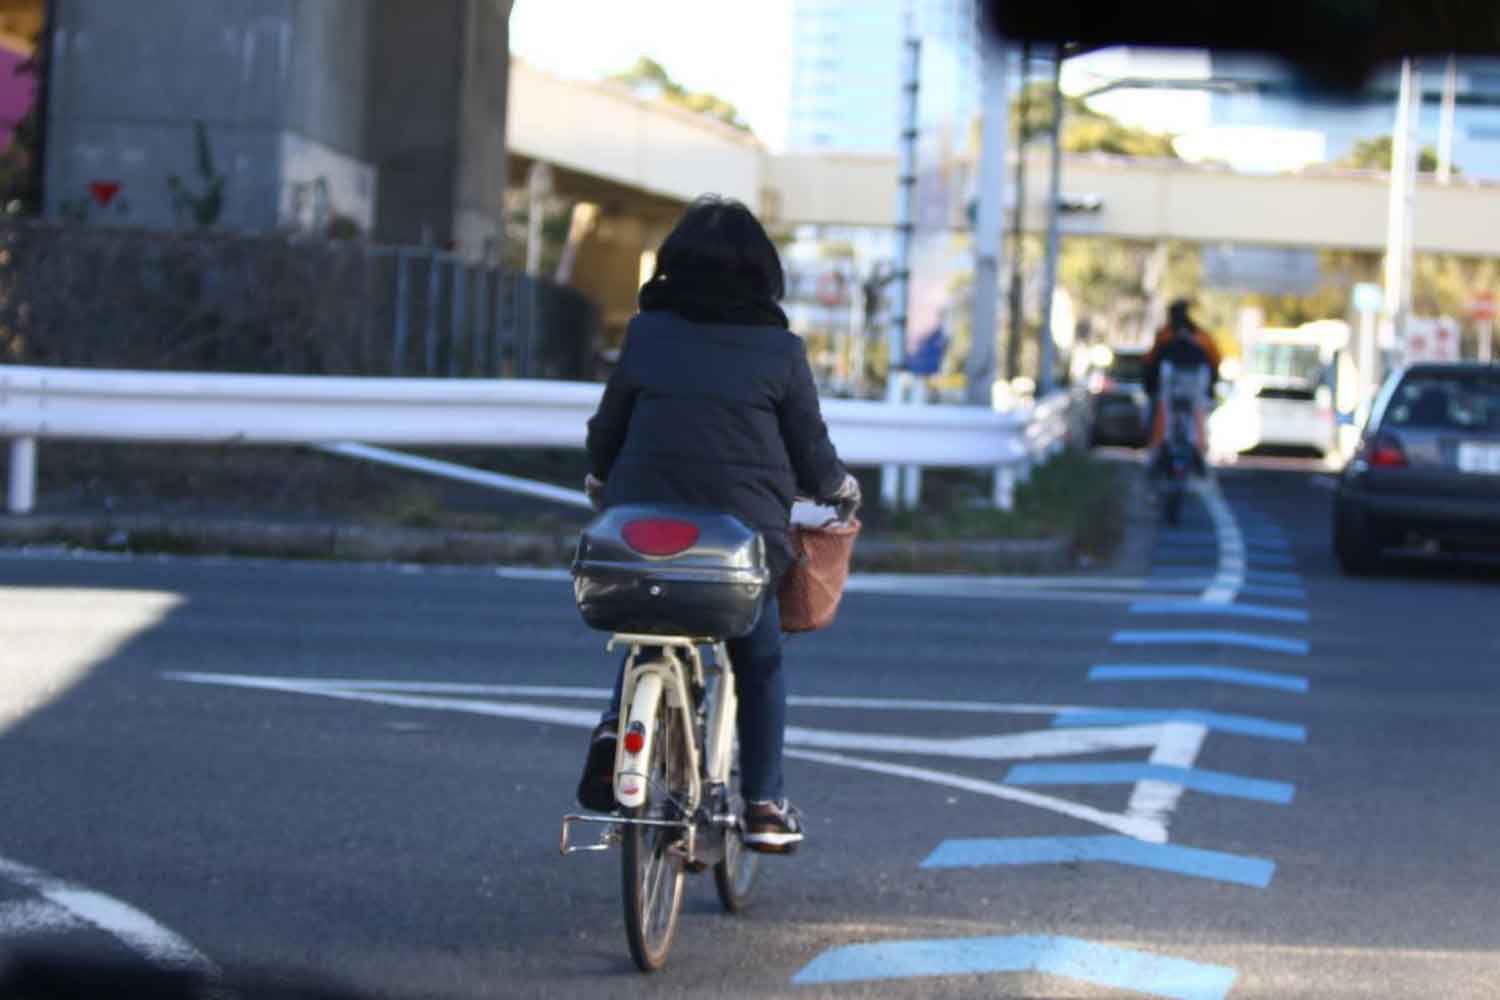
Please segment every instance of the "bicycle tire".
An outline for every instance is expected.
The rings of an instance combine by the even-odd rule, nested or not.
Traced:
[[[725,832],[724,857],[714,865],[714,878],[717,894],[724,912],[739,913],[745,909],[753,895],[758,871],[760,855],[744,847],[742,826]],[[737,787],[739,780],[738,747],[735,746],[729,788]],[[736,795],[730,804],[737,816],[743,817],[745,803]]]
[[[627,939],[633,960],[643,973],[655,972],[665,965],[680,915],[685,877],[682,856],[673,848],[680,835],[676,829],[625,824],[623,837],[622,882]],[[654,731],[646,767],[647,781],[646,801],[639,807],[625,811],[629,818],[675,819],[679,816],[672,798],[684,789],[688,755],[681,723],[663,695],[658,698],[652,715]]]
[[[1165,516],[1167,524],[1174,527],[1180,525],[1184,498],[1184,487],[1179,483],[1172,483],[1168,488],[1165,500]]]

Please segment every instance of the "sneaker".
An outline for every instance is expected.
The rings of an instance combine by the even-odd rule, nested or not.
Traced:
[[[618,720],[608,719],[599,723],[593,731],[583,772],[578,785],[576,795],[578,803],[586,809],[598,812],[613,812],[617,807],[613,785],[613,777],[618,736]]]
[[[751,850],[762,853],[788,854],[794,852],[804,838],[800,812],[783,799],[779,802],[752,802],[748,805],[744,819],[744,844]]]

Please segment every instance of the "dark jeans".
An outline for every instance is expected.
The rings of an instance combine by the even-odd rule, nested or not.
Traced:
[[[783,636],[780,625],[779,606],[774,593],[767,603],[755,628],[745,637],[727,642],[729,654],[733,665],[738,702],[737,727],[740,748],[741,790],[746,801],[779,801],[783,794],[782,754],[786,716],[786,688],[782,664]],[[622,660],[606,719],[619,717],[624,664]]]

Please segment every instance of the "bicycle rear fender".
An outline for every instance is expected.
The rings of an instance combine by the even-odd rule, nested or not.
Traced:
[[[664,685],[664,678],[660,672],[647,668],[642,670],[636,680],[628,713],[621,721],[621,738],[617,755],[614,784],[616,799],[622,806],[633,808],[641,806],[646,799],[647,781],[646,766],[650,759],[655,735],[655,714],[662,702],[661,695]],[[643,727],[644,742],[640,750],[633,754],[626,749],[624,735],[638,723]]]

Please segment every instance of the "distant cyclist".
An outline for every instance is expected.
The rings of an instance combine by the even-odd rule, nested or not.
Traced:
[[[601,507],[638,503],[680,503],[732,513],[765,537],[771,569],[779,578],[793,563],[788,521],[795,496],[807,496],[851,514],[860,501],[859,483],[842,465],[829,438],[805,349],[778,303],[784,292],[784,274],[777,250],[752,212],[736,201],[706,196],[692,204],[659,249],[654,274],[639,292],[640,312],[631,320],[619,363],[588,426],[587,448],[592,470],[586,487]],[[745,637],[728,642],[736,686],[743,795],[748,804],[743,843],[759,852],[788,853],[805,837],[796,811],[783,796],[782,754],[787,704],[779,613],[774,586],[756,627]],[[603,812],[614,809],[613,772],[621,692],[618,680],[610,707],[595,730],[577,795],[582,806]]]
[[[1188,402],[1193,408],[1194,445],[1201,468],[1204,445],[1204,415],[1217,377],[1220,355],[1210,336],[1192,321],[1189,303],[1182,298],[1170,304],[1167,324],[1158,334],[1156,341],[1146,358],[1145,387],[1151,402],[1151,425],[1150,452],[1153,458],[1159,454],[1167,431],[1170,405],[1177,400]]]

